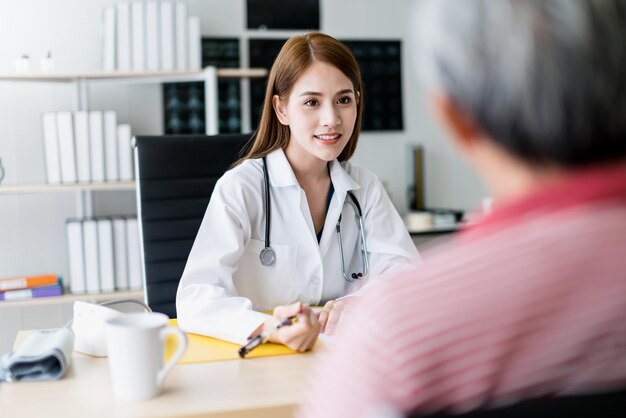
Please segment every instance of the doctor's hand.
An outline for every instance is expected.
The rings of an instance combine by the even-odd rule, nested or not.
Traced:
[[[329,335],[333,334],[335,330],[340,317],[343,312],[346,308],[348,304],[347,300],[343,299],[341,300],[331,300],[327,302],[324,306],[322,310],[319,314],[319,320],[321,327],[321,332]]]
[[[300,301],[291,305],[277,306],[273,312],[273,318],[265,322],[263,329],[272,330],[278,321],[288,317],[298,315],[298,319],[293,325],[281,327],[270,334],[269,339],[271,342],[283,344],[292,349],[302,352],[311,349],[314,345],[320,332],[320,324],[316,314],[312,311],[308,305],[303,305]]]

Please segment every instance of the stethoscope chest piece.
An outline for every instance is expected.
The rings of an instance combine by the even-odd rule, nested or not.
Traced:
[[[263,266],[269,266],[267,267],[274,265],[276,260],[276,256],[274,251],[271,247],[266,247],[261,250],[261,251],[259,255],[260,260]]]

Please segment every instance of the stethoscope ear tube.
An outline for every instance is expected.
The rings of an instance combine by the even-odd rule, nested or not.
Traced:
[[[369,259],[365,236],[364,228],[363,219],[362,215],[358,217],[357,221],[359,225],[359,229],[361,249],[363,264],[363,272],[358,274],[358,278],[367,277],[369,273]]]
[[[345,201],[354,207],[355,219],[358,228],[363,271],[357,273],[353,273],[349,275],[346,273],[345,262],[343,252],[343,246],[340,227],[342,216],[339,217],[336,228],[338,238],[340,257],[341,261],[342,275],[346,281],[351,282],[368,276],[369,272],[369,260],[365,237],[362,211],[357,198],[351,191],[347,192],[349,198]]]
[[[270,227],[271,211],[269,185],[269,177],[267,167],[266,156],[262,157],[264,177],[265,197],[265,246],[259,255],[262,266],[270,266],[274,265],[276,258],[275,253],[270,246]]]

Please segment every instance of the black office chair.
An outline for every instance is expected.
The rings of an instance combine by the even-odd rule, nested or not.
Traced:
[[[488,410],[480,409],[466,413],[457,415],[443,413],[431,415],[414,414],[410,418],[428,417],[433,418],[525,418],[529,417],[536,418],[621,418],[626,416],[626,389],[618,391],[588,395],[575,395],[556,397],[547,397],[527,400],[511,405]]]
[[[140,136],[133,138],[137,187],[138,217],[142,248],[143,278],[146,302],[154,311],[164,313],[172,318],[176,316],[175,298],[178,284],[216,182],[239,156],[251,134],[200,136],[196,135]]]

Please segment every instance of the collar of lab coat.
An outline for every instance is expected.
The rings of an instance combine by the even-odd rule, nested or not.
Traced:
[[[283,149],[278,149],[267,155],[267,165],[269,175],[269,179],[273,187],[286,187],[299,185],[294,173],[284,153]],[[332,160],[330,167],[330,174],[333,185],[336,192],[343,192],[342,196],[346,191],[360,189],[360,185],[349,175],[341,164],[336,160]]]

